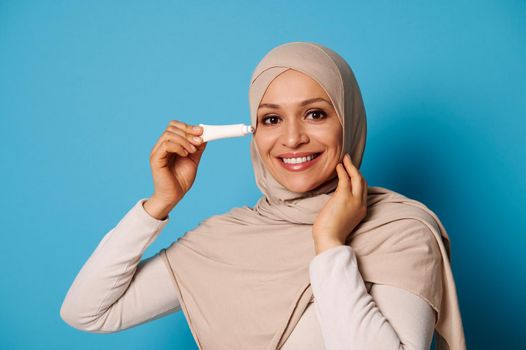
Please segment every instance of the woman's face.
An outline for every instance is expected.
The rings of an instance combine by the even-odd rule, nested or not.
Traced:
[[[315,80],[300,72],[289,69],[274,79],[268,87],[260,103],[257,115],[257,126],[254,135],[254,139],[265,167],[279,183],[291,191],[302,193],[314,189],[336,175],[335,169],[338,162],[342,146],[342,127],[339,121],[336,111],[324,89]]]

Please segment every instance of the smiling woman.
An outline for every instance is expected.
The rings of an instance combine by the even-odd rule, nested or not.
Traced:
[[[278,46],[265,55],[253,72],[249,92],[251,126],[256,130],[249,147],[256,182],[263,195],[253,207],[244,206],[210,217],[149,259],[139,260],[145,250],[168,222],[168,214],[193,185],[200,160],[207,144],[202,139],[202,128],[172,120],[154,147],[150,158],[155,190],[153,197],[140,199],[115,228],[106,235],[74,281],[63,304],[61,315],[71,326],[95,332],[116,332],[182,309],[199,349],[323,350],[360,349],[420,350],[429,348],[434,330],[439,350],[465,350],[465,343],[453,276],[449,263],[449,237],[438,217],[422,203],[381,187],[370,187],[359,170],[364,152],[366,136],[366,115],[359,87],[350,66],[340,55],[323,45],[306,42],[293,42]]]
[[[258,108],[257,125],[254,138],[258,151],[265,166],[279,183],[294,192],[307,192],[336,176],[336,168],[342,148],[342,126],[336,111],[324,89],[314,80],[308,76],[290,68],[277,76],[268,87]]]

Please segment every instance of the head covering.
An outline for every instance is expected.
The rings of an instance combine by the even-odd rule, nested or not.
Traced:
[[[301,193],[292,192],[280,185],[264,167],[253,139],[250,146],[256,182],[263,194],[254,207],[234,208],[225,214],[209,217],[160,252],[171,271],[181,306],[195,340],[201,349],[258,349],[271,350],[280,348],[285,342],[313,297],[309,277],[309,264],[315,255],[312,227],[318,213],[332,196],[337,185],[337,178],[333,178],[312,191]],[[354,250],[363,279],[368,282],[386,284],[405,289],[425,299],[437,313],[438,319],[435,328],[438,349],[465,350],[465,341],[454,281],[450,264],[450,245],[447,233],[437,216],[423,204],[383,187],[368,187],[368,214],[353,231],[346,241]],[[269,84],[280,74],[289,69],[297,70],[316,80],[331,99],[343,127],[342,154],[349,153],[355,165],[360,168],[366,140],[366,116],[359,88],[353,73],[346,61],[331,49],[313,42],[290,42],[276,47],[266,54],[254,70],[250,84],[249,97],[252,126],[257,127],[257,108]]]

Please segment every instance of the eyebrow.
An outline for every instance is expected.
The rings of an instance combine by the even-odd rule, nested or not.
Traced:
[[[303,106],[316,102],[324,102],[328,104],[332,104],[330,102],[320,97],[316,98],[314,98],[305,100],[303,101],[298,105]],[[280,108],[280,106],[276,104],[266,103],[259,105],[258,110],[265,107],[269,108],[278,109]]]

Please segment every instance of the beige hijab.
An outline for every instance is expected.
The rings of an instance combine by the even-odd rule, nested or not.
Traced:
[[[313,297],[309,279],[309,264],[315,255],[311,229],[317,215],[337,186],[337,177],[307,193],[290,192],[276,181],[264,167],[253,139],[251,154],[257,185],[264,194],[254,207],[235,208],[225,214],[211,217],[172,243],[162,254],[171,270],[181,306],[195,340],[201,349],[257,349],[272,350],[280,348],[285,342]],[[465,341],[454,281],[450,264],[450,245],[448,236],[438,217],[423,204],[390,190],[380,187],[368,187],[368,214],[349,236],[347,242],[356,254],[360,271],[365,281],[390,285],[405,289],[425,299],[437,313],[438,319],[435,328],[438,349],[465,350]],[[266,89],[274,78],[287,69],[295,69],[312,77],[325,89],[339,115],[344,131],[342,157],[345,152],[350,153],[355,165],[360,166],[366,140],[366,117],[360,91],[351,68],[337,53],[321,45],[308,42],[290,42],[272,49],[256,67],[251,80],[249,95],[252,126],[256,127],[258,105]]]

